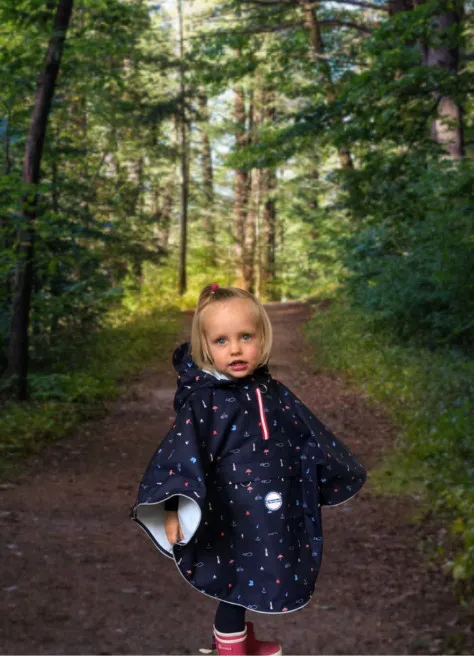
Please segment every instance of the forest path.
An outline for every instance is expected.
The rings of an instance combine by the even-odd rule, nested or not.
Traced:
[[[176,377],[167,361],[153,364],[132,381],[126,394],[112,404],[109,417],[84,424],[74,435],[47,447],[28,463],[27,471],[13,484],[0,487],[1,573],[1,597],[0,652],[7,654],[197,654],[199,646],[208,646],[216,603],[191,588],[177,573],[174,563],[160,554],[139,527],[127,517],[144,468],[174,418],[172,406]],[[257,624],[257,635],[279,639],[285,654],[393,654],[444,653],[448,637],[455,644],[466,623],[450,593],[449,583],[439,572],[426,569],[422,549],[423,528],[410,523],[411,509],[404,500],[375,497],[370,484],[370,469],[393,440],[394,430],[381,412],[368,404],[361,393],[350,389],[337,375],[321,375],[315,366],[299,328],[310,315],[310,309],[301,303],[268,305],[276,338],[271,364],[272,374],[290,387],[335,433],[340,435],[369,469],[369,480],[359,496],[338,508],[323,508],[325,540],[323,563],[313,599],[302,611],[277,616],[248,614]],[[188,337],[191,314],[185,313],[182,337]]]

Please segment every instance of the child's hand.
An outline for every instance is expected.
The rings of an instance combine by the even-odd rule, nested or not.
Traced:
[[[170,544],[174,544],[179,541],[184,541],[183,533],[179,522],[178,515],[178,511],[166,511],[166,515],[165,528],[166,536]]]

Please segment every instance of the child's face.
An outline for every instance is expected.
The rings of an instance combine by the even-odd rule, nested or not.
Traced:
[[[253,303],[245,299],[235,298],[211,304],[204,309],[202,317],[204,333],[212,359],[217,370],[225,375],[235,378],[242,378],[252,373],[257,367],[260,361],[261,353],[261,331],[258,324],[258,315]]]

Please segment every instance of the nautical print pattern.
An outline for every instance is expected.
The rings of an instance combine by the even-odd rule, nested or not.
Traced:
[[[156,537],[150,515],[139,512],[145,507],[162,511],[163,502],[176,494],[192,500],[200,512],[195,532],[183,543],[176,543],[170,550],[180,572],[191,585],[204,594],[260,612],[277,613],[293,611],[307,604],[313,593],[322,558],[323,540],[320,509],[322,504],[337,505],[354,496],[365,482],[365,470],[343,443],[284,385],[271,377],[267,367],[260,367],[253,375],[237,380],[221,380],[199,369],[193,362],[185,343],[175,352],[173,360],[179,374],[175,400],[176,420],[152,458],[143,476],[132,516],[148,533],[160,551],[169,556],[169,550]]]

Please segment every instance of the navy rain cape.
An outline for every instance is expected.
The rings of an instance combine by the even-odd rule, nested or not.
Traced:
[[[220,380],[196,366],[189,353],[189,343],[184,343],[174,352],[173,363],[179,374],[174,406],[177,419],[153,456],[143,476],[131,516],[147,533],[163,554],[174,559],[180,573],[195,588],[206,595],[259,612],[278,613],[297,610],[307,604],[312,595],[321,563],[323,542],[320,505],[339,505],[354,496],[365,483],[366,471],[348,449],[285,385],[272,378],[266,366],[260,367],[250,376],[240,379]],[[171,546],[166,537],[164,501],[179,494],[178,514],[185,539]]]

